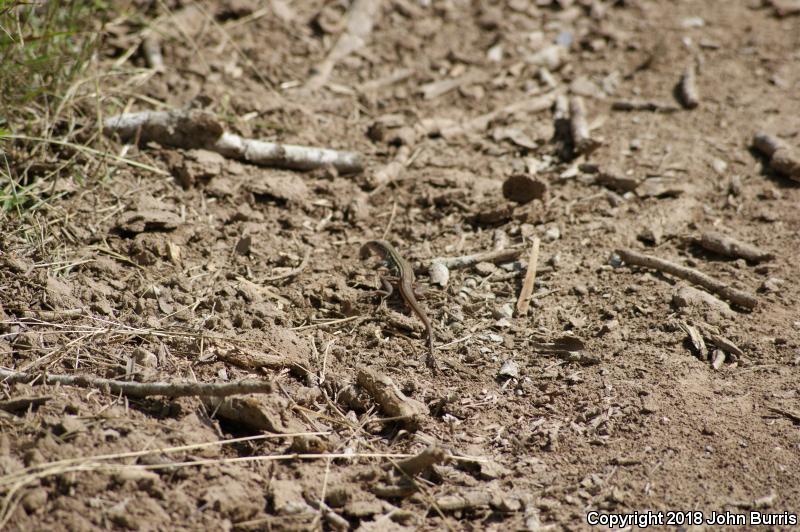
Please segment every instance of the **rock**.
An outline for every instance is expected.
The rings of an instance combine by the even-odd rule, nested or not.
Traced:
[[[517,363],[512,360],[506,360],[502,365],[498,373],[498,377],[507,379],[512,378],[519,378],[519,368]]]
[[[525,175],[513,175],[507,179],[503,184],[502,189],[503,196],[507,199],[522,204],[527,203],[535,199],[543,199],[547,189],[546,183],[538,179]]]
[[[158,357],[153,353],[141,347],[137,347],[133,353],[133,357],[136,363],[144,367],[149,368],[156,368],[158,365]]]
[[[551,242],[555,241],[559,239],[561,235],[560,230],[557,226],[552,226],[545,231],[544,238],[547,241]]]
[[[86,429],[85,423],[75,416],[65,416],[58,425],[55,426],[53,432],[58,436],[62,436],[68,434],[74,434],[85,431]]]
[[[21,502],[23,507],[28,514],[35,513],[43,509],[47,502],[48,498],[48,492],[43,488],[39,487],[31,490],[23,496]]]
[[[292,480],[273,480],[270,485],[270,491],[272,499],[272,503],[276,514],[281,515],[291,515],[309,512],[313,512],[313,510],[306,502],[303,496],[303,488],[299,482]]]
[[[251,518],[264,508],[265,502],[264,498],[257,490],[249,489],[241,482],[229,477],[224,477],[211,486],[201,495],[201,500],[212,510],[218,512],[235,521],[241,521]]]
[[[48,277],[45,288],[46,299],[45,303],[55,309],[69,309],[81,307],[79,300],[74,296],[72,287],[66,280]]]
[[[721,300],[709,293],[690,286],[680,286],[673,295],[672,302],[673,306],[677,309],[687,311],[692,309],[703,310],[713,310],[719,312],[722,316],[734,317],[736,314],[727,303]]]
[[[163,230],[173,230],[177,228],[181,222],[180,218],[177,214],[163,210],[137,210],[123,213],[119,218],[116,225],[117,229],[126,233],[141,233],[146,231]]]

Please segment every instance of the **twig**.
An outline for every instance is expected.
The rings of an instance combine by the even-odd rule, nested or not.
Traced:
[[[337,63],[364,46],[372,30],[374,21],[382,6],[382,0],[354,0],[348,11],[346,29],[340,36],[323,61],[314,68],[314,74],[306,81],[305,88],[309,90],[316,90],[326,85],[333,70]]]
[[[79,144],[59,140],[52,138],[35,137],[23,135],[12,134],[3,136],[7,139],[25,140],[46,143],[63,146],[100,157],[105,157],[127,165],[149,171],[155,174],[169,176],[170,173],[160,168],[142,163],[106,152],[98,150]]]
[[[76,309],[50,310],[41,310],[35,309],[22,311],[21,316],[25,318],[33,318],[44,321],[54,321],[58,319],[66,319],[75,318],[87,315],[88,311],[82,308],[74,308]]]
[[[740,241],[717,232],[710,231],[702,234],[697,243],[704,248],[718,254],[735,258],[743,258],[748,261],[757,263],[774,259],[774,254],[763,250],[745,242]]]
[[[522,316],[526,315],[528,311],[530,303],[530,298],[534,287],[540,244],[540,238],[534,237],[532,244],[528,262],[528,267],[517,303],[517,315]]]
[[[442,128],[438,128],[438,133],[445,138],[450,138],[476,131],[485,130],[493,121],[498,120],[503,117],[519,113],[531,113],[543,111],[550,108],[555,100],[556,96],[556,92],[552,91],[547,93],[513,103],[503,107],[455,125],[450,125]],[[437,130],[436,121],[432,121],[434,125],[428,128],[429,135]]]
[[[771,0],[770,3],[774,10],[776,16],[780,18],[788,16],[800,14],[800,0]]]
[[[355,173],[364,170],[360,154],[352,152],[268,142],[244,138],[234,134],[225,132],[222,124],[212,114],[197,110],[175,110],[171,111],[152,111],[117,115],[104,120],[104,133],[109,136],[118,135],[124,142],[136,139],[141,143],[155,141],[161,144],[189,149],[198,148],[210,150],[235,159],[263,166],[301,170],[310,170],[331,165],[341,173]]]
[[[414,74],[414,70],[406,68],[401,68],[386,76],[385,76],[365,82],[356,87],[359,92],[371,92],[376,91],[384,87],[389,86],[409,78]]]
[[[27,373],[4,369],[0,369],[0,379],[5,383],[11,383],[24,382],[32,384],[41,384],[73,386],[106,390],[114,394],[121,394],[131,397],[141,398],[151,396],[181,397],[188,396],[213,396],[220,397],[238,394],[269,393],[274,389],[270,381],[243,380],[227,383],[208,383],[186,382],[170,383],[158,382],[146,383],[130,382],[94,377]]]
[[[700,102],[696,82],[696,68],[694,63],[690,63],[685,69],[678,86],[678,92],[682,105],[688,109],[693,109],[698,107]]]
[[[680,109],[675,105],[669,103],[647,100],[648,101],[636,100],[619,100],[612,103],[612,110],[621,111],[645,111],[661,113],[671,113],[676,112]]]
[[[436,500],[437,505],[444,511],[476,510],[489,507],[493,499],[492,495],[486,491],[479,491],[474,490],[461,494],[447,495],[438,497]]]
[[[142,36],[142,41],[141,45],[144,56],[147,63],[150,68],[157,72],[165,72],[165,66],[163,56],[161,50],[161,44],[159,39],[153,32],[147,31]]]
[[[769,167],[774,171],[796,181],[800,181],[800,156],[791,148],[779,139],[764,132],[758,132],[753,139],[753,147],[766,156],[769,161]]]
[[[454,257],[440,257],[436,258],[431,262],[438,262],[450,269],[456,269],[470,266],[482,262],[486,262],[501,263],[516,260],[522,252],[522,248],[509,248],[476,253],[476,254]]]
[[[476,70],[465,74],[459,77],[455,78],[440,80],[436,81],[420,86],[418,90],[423,96],[425,100],[434,99],[462,86],[480,82],[486,79],[486,74],[479,70]]]
[[[729,300],[733,303],[745,309],[754,309],[757,305],[756,297],[746,292],[732,287],[697,270],[674,263],[660,258],[644,255],[628,249],[619,249],[615,252],[628,264],[654,269],[688,281],[703,287]]]
[[[367,177],[369,185],[375,188],[369,194],[370,197],[374,196],[383,190],[390,183],[399,179],[402,173],[407,166],[411,155],[411,151],[408,146],[401,146],[391,161],[385,165],[378,168]]]
[[[363,316],[349,316],[349,317],[337,319],[301,326],[290,328],[290,330],[295,331],[305,330],[311,328],[322,327],[339,324],[351,321],[362,319],[367,319]]]
[[[599,147],[600,143],[598,141],[591,138],[586,115],[585,105],[582,98],[578,96],[574,96],[569,99],[570,123],[570,129],[575,153],[579,155],[585,155],[590,153]]]
[[[794,424],[800,424],[800,412],[792,410],[774,406],[768,406],[767,408],[774,413],[782,415],[794,422]]]

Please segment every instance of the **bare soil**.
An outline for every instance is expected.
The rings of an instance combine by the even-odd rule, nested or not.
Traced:
[[[0,241],[0,364],[7,369],[150,382],[274,379],[275,392],[240,399],[227,412],[216,402],[195,397],[135,399],[85,387],[5,383],[0,413],[2,517],[8,530],[292,530],[348,528],[363,530],[492,530],[587,529],[587,512],[678,511],[796,513],[800,510],[800,251],[800,184],[772,173],[750,142],[762,130],[800,147],[800,20],[755,2],[696,1],[383,1],[365,45],[337,63],[326,86],[309,91],[306,82],[346,27],[348,1],[220,1],[119,3],[98,58],[102,113],[189,107],[212,111],[240,136],[360,152],[366,171],[344,176],[329,167],[305,173],[249,165],[213,153],[156,145],[128,146],[96,137],[94,146],[162,170],[162,174],[106,159],[106,179],[87,183],[65,176],[54,185],[54,197],[30,224],[6,218]],[[435,333],[439,375],[427,368],[424,328],[396,294],[381,302],[377,262],[360,260],[361,244],[386,237],[413,265]],[[673,297],[687,283],[667,274],[619,263],[617,248],[628,248],[688,266],[758,297],[756,309],[682,305]],[[446,128],[542,94],[582,95],[596,149],[576,158],[550,110],[507,112],[459,134]],[[425,406],[416,423],[396,418],[357,382],[363,368],[393,380],[405,396]],[[429,283],[431,259],[488,251],[500,246],[520,248],[518,260],[452,269],[446,288]],[[710,229],[769,250],[775,259],[757,263],[721,256],[698,247],[696,237]],[[526,316],[514,314],[532,238],[542,239],[532,304]],[[139,49],[143,28],[158,16],[166,70],[152,73]],[[394,465],[436,443],[450,457],[405,478]],[[688,64],[697,65],[698,108],[681,108],[675,88]],[[520,203],[513,189],[505,180],[521,174],[545,184],[543,197]],[[657,100],[679,108],[671,113],[612,111],[612,101]],[[542,72],[536,53],[558,41],[564,56]],[[701,332],[709,351],[700,355],[687,338],[687,325]],[[180,450],[175,447],[259,435],[264,438]],[[426,84],[468,76],[442,94]],[[715,334],[737,346],[723,348],[715,370]],[[384,181],[386,164],[403,163]],[[98,460],[98,455],[154,451]]]

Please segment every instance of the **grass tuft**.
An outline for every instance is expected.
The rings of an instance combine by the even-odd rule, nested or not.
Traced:
[[[97,48],[105,4],[96,0],[0,0],[0,94],[0,218],[12,214],[20,215],[42,205],[53,190],[53,181],[61,176],[74,174],[73,164],[63,163],[71,157],[57,144],[20,139],[20,135],[48,139],[58,136],[61,141],[68,140],[76,134],[83,119],[79,105],[74,105],[75,91],[70,89],[78,78],[83,77]]]

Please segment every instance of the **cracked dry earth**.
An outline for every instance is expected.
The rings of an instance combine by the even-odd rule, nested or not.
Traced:
[[[243,137],[361,152],[363,172],[343,176],[330,167],[304,172],[254,166],[209,151],[149,143],[128,146],[100,137],[93,146],[149,167],[75,159],[100,179],[81,184],[64,174],[54,186],[56,197],[24,220],[5,217],[0,244],[0,365],[10,370],[145,382],[273,380],[273,392],[231,398],[132,396],[78,386],[4,382],[0,409],[0,485],[4,525],[7,530],[441,530],[586,530],[588,512],[699,511],[788,515],[800,512],[800,253],[800,184],[772,171],[750,142],[758,130],[800,147],[800,19],[754,1],[557,1],[376,0],[373,25],[362,46],[338,60],[320,88],[307,83],[342,33],[355,2],[302,0],[183,2],[114,1],[95,69],[105,73],[98,96],[85,87],[75,98],[90,114],[191,107],[212,112]],[[396,294],[381,301],[378,263],[358,257],[362,243],[386,237],[416,269],[417,284],[435,332],[438,376],[425,365],[425,330]],[[622,247],[691,267],[758,299],[750,311],[690,291],[698,286],[669,274],[623,263],[614,251]],[[580,154],[565,136],[551,105],[560,94],[582,97],[595,150]],[[758,246],[773,256],[757,263],[708,251],[696,242],[708,230]],[[517,250],[504,260],[451,268],[446,286],[430,281],[431,261],[501,249]],[[541,242],[530,310],[523,316],[515,311],[535,237]],[[151,23],[163,47],[164,72],[148,70],[138,44]],[[685,110],[673,91],[688,64],[695,64],[699,107]],[[671,112],[617,111],[612,102],[632,99],[662,102]],[[381,395],[405,396],[399,407]]]

